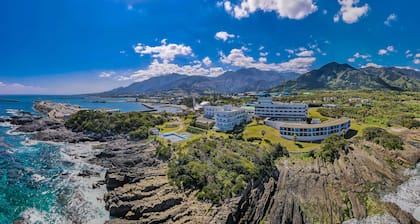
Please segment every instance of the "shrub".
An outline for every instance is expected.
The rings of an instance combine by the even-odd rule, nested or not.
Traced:
[[[284,154],[284,149],[280,146],[269,150],[261,149],[255,145],[233,139],[225,139],[220,137],[210,136],[209,138],[205,137],[188,142],[181,150],[176,151],[180,154],[173,156],[169,164],[168,175],[172,183],[183,189],[194,189],[199,191],[197,197],[201,200],[206,200],[216,204],[220,203],[224,199],[229,198],[242,192],[248,184],[253,180],[263,177],[265,173],[274,169],[273,159]]]
[[[73,131],[78,132],[100,134],[104,136],[110,136],[120,134],[128,134],[132,132],[135,134],[139,134],[134,132],[143,127],[147,129],[156,125],[160,125],[164,123],[168,118],[161,115],[158,115],[142,112],[117,113],[113,114],[105,113],[98,111],[88,110],[84,110],[76,113],[72,115],[67,119],[65,123],[65,127]]]
[[[149,135],[149,133],[148,128],[143,126],[144,127],[141,127],[136,130],[129,133],[130,140],[136,141],[140,140],[147,139]]]
[[[320,150],[315,153],[316,157],[320,158],[326,162],[334,162],[334,160],[338,159],[342,151],[347,152],[348,152],[349,147],[349,143],[345,140],[343,136],[340,136],[336,134],[334,134],[330,136],[323,140],[323,145]]]
[[[373,142],[382,146],[387,149],[391,150],[395,150],[397,149],[402,150],[403,148],[403,142],[401,138],[397,136],[392,134],[381,128],[372,127],[368,127],[368,128],[363,129],[363,137],[365,140]]]

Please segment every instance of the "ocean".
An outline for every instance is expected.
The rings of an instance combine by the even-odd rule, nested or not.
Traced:
[[[0,130],[0,223],[4,224],[11,223],[20,217],[24,217],[31,223],[102,223],[109,218],[108,213],[104,208],[103,195],[105,191],[104,187],[94,190],[90,189],[93,183],[102,179],[105,173],[102,168],[89,164],[81,158],[80,154],[92,155],[94,151],[89,144],[61,144],[33,142],[29,140],[30,134],[13,134],[9,132],[14,128],[9,125],[1,125]],[[79,105],[83,108],[97,109],[102,108],[119,109],[124,112],[149,110],[143,104],[134,102],[124,102],[128,99],[112,98],[108,99],[91,97],[75,96],[0,96],[0,116],[8,116],[16,110],[35,112],[32,108],[35,100],[45,100]],[[83,178],[78,175],[83,169],[99,174],[91,178]],[[173,112],[178,109],[166,107],[164,109]]]

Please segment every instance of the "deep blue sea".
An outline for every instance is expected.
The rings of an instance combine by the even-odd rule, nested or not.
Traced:
[[[9,134],[13,127],[2,125],[0,129],[0,224],[12,223],[16,219],[22,216],[26,217],[32,223],[71,223],[78,219],[83,223],[98,223],[108,216],[101,203],[85,201],[85,198],[93,197],[94,193],[88,194],[82,192],[89,191],[89,183],[76,175],[80,169],[93,169],[101,173],[102,170],[88,165],[63,152],[64,148],[70,151],[80,150],[83,154],[83,145],[73,150],[74,146],[33,142],[29,145],[28,134]],[[7,116],[10,109],[34,112],[32,108],[35,100],[46,100],[80,105],[81,107],[90,109],[103,108],[119,109],[125,112],[147,110],[145,106],[140,103],[130,102],[124,102],[125,99],[109,99],[74,96],[0,96],[0,116]],[[108,102],[98,102],[104,100]],[[83,215],[88,216],[83,219]]]

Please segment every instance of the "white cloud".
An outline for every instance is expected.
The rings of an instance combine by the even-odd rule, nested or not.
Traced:
[[[215,35],[215,38],[219,40],[223,40],[224,42],[228,40],[230,38],[234,38],[235,36],[234,34],[230,34],[224,31],[219,31],[221,32],[217,32]]]
[[[416,64],[420,64],[420,59],[417,58],[413,60],[413,63]]]
[[[285,49],[285,51],[289,54],[294,54],[294,50],[290,49]]]
[[[355,62],[355,58],[350,58],[349,57],[348,62],[352,62],[351,63]]]
[[[340,10],[334,17],[334,22],[338,22],[341,18],[345,23],[350,24],[356,23],[361,17],[366,15],[369,9],[369,5],[367,3],[360,7],[356,6],[360,1],[361,0],[338,0],[338,2],[341,6]]]
[[[418,53],[414,56],[417,58],[420,58],[420,53]]]
[[[293,19],[302,19],[316,11],[318,9],[313,0],[250,0],[241,0],[239,4],[233,5],[230,1],[226,0],[224,3],[225,12],[226,11],[236,18],[240,19],[248,17],[253,13],[260,10],[266,12],[276,12],[279,17]]]
[[[116,73],[114,72],[110,71],[112,72],[101,72],[99,75],[100,78],[108,78],[114,75]]]
[[[298,57],[310,57],[314,55],[314,51],[310,50],[304,50],[296,54]]]
[[[118,77],[120,81],[124,80],[128,80],[143,81],[151,78],[168,74],[176,73],[178,74],[191,76],[195,75],[200,76],[207,76],[211,77],[221,75],[226,71],[222,68],[218,67],[204,68],[200,61],[196,61],[191,65],[181,65],[170,63],[166,61],[160,63],[156,58],[147,68],[139,70],[135,72],[130,76],[123,77],[125,76]]]
[[[135,52],[141,55],[142,56],[147,54],[152,55],[152,57],[161,59],[167,61],[173,61],[177,55],[186,56],[194,56],[191,47],[187,46],[183,44],[172,44],[174,43],[168,44],[166,43],[167,39],[163,39],[161,42],[162,45],[158,46],[151,46],[143,45],[142,43],[138,43],[134,48]]]
[[[367,63],[367,64],[361,67],[362,68],[372,67],[377,68],[381,68],[384,66],[373,63]]]
[[[210,58],[209,57],[205,57],[202,61],[206,66],[208,66],[212,64],[212,62]]]
[[[339,15],[334,15],[333,20],[335,23],[339,22],[340,18]]]
[[[43,88],[31,86],[29,86],[17,83],[8,83],[0,82],[0,94],[5,94],[9,95],[10,94],[43,94],[47,93],[47,90]]]
[[[274,54],[277,56],[281,56],[281,53],[277,52]]]
[[[267,62],[267,58],[265,57],[260,57],[258,61],[261,63],[266,63]]]
[[[265,57],[270,53],[266,52],[261,52],[259,54],[261,57]]]
[[[395,13],[391,13],[393,14],[390,14],[384,22],[384,24],[388,26],[392,26],[391,22],[394,21],[398,20],[397,19],[397,15]]]
[[[383,55],[387,54],[387,50],[383,49],[380,49],[378,52],[379,55]]]
[[[413,53],[409,50],[407,50],[406,49],[405,54],[407,58],[413,57]]]
[[[394,47],[395,46],[389,45],[391,46],[387,46],[386,49],[381,49],[378,51],[378,55],[386,55],[388,54],[396,51]]]
[[[367,54],[361,54],[358,52],[357,51],[354,55],[355,58],[358,58],[367,59],[371,57],[371,55]]]
[[[221,56],[220,60],[222,63],[231,65],[237,67],[251,68],[255,68],[266,71],[272,70],[275,71],[284,72],[289,71],[301,73],[307,72],[312,65],[316,59],[315,57],[301,57],[295,58],[285,62],[279,63],[266,63],[266,58],[261,58],[257,61],[252,57],[245,55],[244,51],[246,51],[245,47],[240,49],[232,49],[228,55],[226,55],[222,52],[220,52],[220,56]]]
[[[323,12],[324,15],[328,14],[328,10],[324,9]]]
[[[419,72],[420,70],[418,69],[413,68],[409,66],[394,66],[395,68],[404,69],[412,70],[417,71]]]
[[[231,9],[233,9],[230,1],[226,1],[225,3],[224,1],[224,6],[225,10],[229,12],[233,10]]]

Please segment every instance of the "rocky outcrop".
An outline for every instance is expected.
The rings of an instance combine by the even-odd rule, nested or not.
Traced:
[[[21,132],[28,133],[42,131],[49,129],[53,129],[54,130],[64,126],[62,124],[62,123],[46,119],[41,119],[37,120],[34,120],[23,124],[15,129],[15,132]]]
[[[347,155],[343,154],[339,160],[332,163],[326,163],[317,159],[282,159],[277,165],[279,172],[278,178],[274,175],[264,182],[245,193],[236,207],[236,211],[229,216],[228,223],[259,223],[263,221],[267,223],[339,223],[351,218],[364,218],[369,215],[385,212],[393,215],[401,223],[417,223],[411,215],[403,211],[397,206],[391,203],[382,202],[380,198],[382,193],[391,191],[408,178],[401,174],[405,168],[411,167],[420,159],[420,150],[407,145],[404,151],[389,151],[368,142],[356,142],[354,146],[355,150],[351,151]]]

